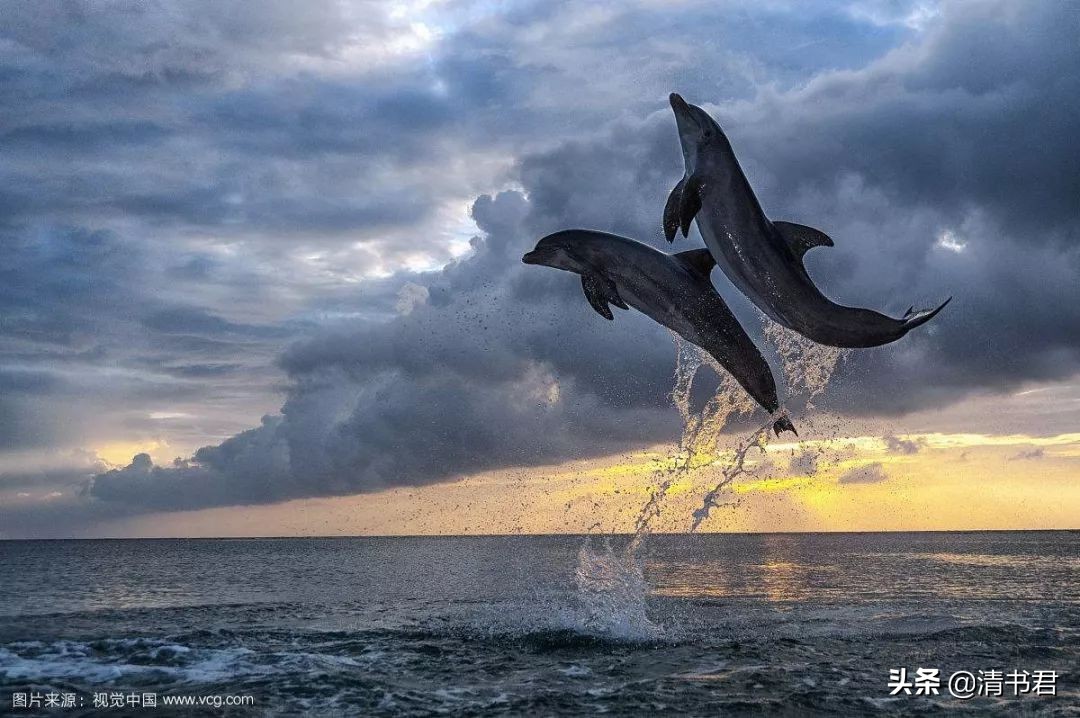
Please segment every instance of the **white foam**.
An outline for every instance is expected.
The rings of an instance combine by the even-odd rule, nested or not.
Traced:
[[[9,644],[15,651],[0,646],[0,673],[6,680],[16,682],[47,682],[55,680],[76,679],[92,684],[112,683],[122,679],[144,676],[165,677],[181,682],[203,683],[220,681],[239,675],[270,673],[271,668],[254,664],[247,660],[254,652],[247,648],[205,649],[194,650],[189,647],[163,642],[156,646],[150,638],[97,640],[92,644],[69,641],[58,641],[51,644]],[[167,652],[176,655],[190,654],[194,656],[187,665],[172,665],[129,663],[131,651],[146,648],[145,656],[159,661]]]
[[[591,540],[586,539],[579,551],[578,564],[575,575],[581,607],[580,628],[583,632],[624,640],[650,640],[662,636],[662,628],[649,620],[647,613],[647,598],[649,587],[644,577],[643,563],[633,544],[624,550],[615,550],[607,539],[599,548],[594,547]]]

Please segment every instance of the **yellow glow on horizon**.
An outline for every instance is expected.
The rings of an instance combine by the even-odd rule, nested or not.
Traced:
[[[168,443],[158,440],[137,442],[127,442],[123,441],[111,442],[92,449],[98,458],[113,466],[126,466],[131,463],[134,456],[141,453],[149,454],[157,463],[160,458],[156,453],[168,448]]]
[[[994,436],[978,434],[908,434],[901,437],[919,444],[916,453],[888,453],[881,437],[846,437],[770,447],[769,455],[732,484],[721,499],[728,505],[717,508],[699,530],[711,532],[869,531],[1079,528],[1080,524],[1080,463],[1070,452],[1080,453],[1080,434],[1064,434],[1052,437]],[[630,532],[645,503],[662,481],[671,480],[652,530],[663,532],[686,532],[705,493],[721,479],[724,460],[684,473],[670,473],[678,459],[675,447],[651,447],[635,453],[545,467],[487,472],[449,483],[351,496],[296,500],[269,506],[236,507],[154,515],[102,528],[98,535],[181,535],[208,536],[544,533],[593,533]],[[783,458],[814,450],[818,458],[816,470],[808,474],[790,472]],[[879,463],[882,474],[866,484],[841,482],[848,470]],[[1055,453],[1020,455],[1026,448],[1055,446]],[[717,454],[730,459],[729,450]]]
[[[732,490],[738,494],[763,493],[771,493],[787,491],[805,486],[812,480],[806,476],[796,476],[765,479],[754,481],[735,482],[732,486]]]
[[[802,417],[798,440],[772,438],[763,452],[754,447],[745,456],[744,472],[718,495],[720,505],[698,528],[706,532],[873,531],[1056,529],[1080,529],[1080,432],[1050,433],[1056,427],[1080,427],[1080,382],[1075,379],[1012,395],[981,396],[896,419],[839,417],[822,414]],[[144,515],[95,525],[85,536],[245,536],[607,533],[632,531],[648,502],[667,486],[650,529],[656,532],[686,532],[707,493],[723,481],[739,443],[751,438],[749,430],[725,434],[717,448],[692,457],[670,445],[647,445],[611,456],[488,471],[437,484],[393,488],[365,494],[291,500],[282,503]],[[103,446],[98,456],[126,465],[137,451],[165,452],[164,444],[130,443]]]

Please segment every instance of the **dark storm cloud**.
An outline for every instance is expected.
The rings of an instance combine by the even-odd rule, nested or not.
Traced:
[[[975,206],[1002,220],[1007,230],[1025,233],[1026,242],[1037,243],[1057,238],[1056,229],[1075,241],[1076,198],[1080,193],[1080,178],[1071,159],[1072,139],[1080,128],[1080,55],[1074,41],[1080,28],[1080,10],[1073,4],[991,2],[946,5],[943,23],[922,43],[902,48],[855,76],[836,74],[811,81],[803,91],[759,103],[756,117],[772,116],[781,126],[747,131],[748,139],[763,134],[781,141],[768,147],[768,167],[778,193],[794,194],[810,183],[836,184],[844,175],[857,174],[869,184],[891,193],[893,201],[965,211]],[[803,139],[812,127],[816,135],[811,143]]]
[[[837,398],[848,411],[897,412],[949,401],[964,393],[1068,376],[1080,369],[1080,309],[1075,278],[1080,267],[1080,226],[1077,209],[1080,173],[1069,159],[1080,122],[1080,55],[1071,41],[1080,26],[1080,10],[1074,5],[988,3],[946,6],[942,21],[923,41],[897,50],[861,72],[826,74],[793,93],[765,93],[758,102],[721,113],[771,216],[819,226],[835,238],[837,247],[808,254],[810,270],[841,302],[877,305],[899,314],[910,303],[927,305],[952,293],[958,300],[926,331],[897,347],[856,354],[852,375],[865,377],[857,391]]]
[[[522,230],[529,204],[516,192],[478,200],[473,215],[486,234],[471,257],[425,278],[430,298],[395,319],[328,333],[293,347],[281,360],[294,383],[280,417],[266,417],[262,426],[196,453],[192,463],[177,467],[157,467],[141,456],[126,468],[98,475],[93,484],[93,496],[150,510],[275,501],[301,496],[355,493],[398,485],[429,483],[492,467],[540,464],[592,452],[608,452],[671,436],[677,417],[656,408],[664,404],[674,351],[670,338],[639,318],[621,317],[614,332],[586,306],[573,277],[552,272],[536,276],[519,259],[533,237]],[[654,381],[638,385],[618,378],[638,376],[642,371]],[[513,299],[520,295],[546,295],[543,301]],[[652,351],[641,351],[641,337],[648,337]]]
[[[410,18],[394,16],[383,3],[270,4],[242,13],[216,3],[71,4],[40,10],[17,2],[5,7],[0,87],[13,102],[0,111],[0,132],[11,160],[0,171],[0,226],[5,228],[0,296],[0,383],[0,447],[28,441],[27,421],[51,442],[73,396],[87,400],[79,415],[103,421],[115,404],[145,412],[156,400],[204,400],[273,388],[266,360],[292,336],[308,334],[279,358],[289,383],[282,413],[177,465],[153,466],[144,457],[94,480],[95,511],[193,508],[355,492],[444,480],[479,469],[553,461],[671,438],[678,420],[667,404],[674,354],[668,333],[631,312],[607,324],[589,309],[573,276],[519,264],[520,255],[542,234],[571,225],[618,231],[660,245],[659,210],[682,168],[666,93],[676,88],[697,102],[712,102],[770,216],[820,226],[838,245],[809,254],[808,265],[833,299],[891,311],[958,296],[941,318],[893,347],[857,353],[826,403],[846,412],[888,414],[946,403],[973,392],[1005,390],[1024,380],[1060,378],[1080,370],[1076,165],[1070,161],[1078,124],[1077,8],[1069,4],[985,3],[950,5],[920,33],[911,28],[918,4],[861,2],[848,6],[773,3],[759,8],[521,4],[503,15],[456,3],[433,15],[450,29],[419,52],[388,55],[386,38],[409,38]],[[371,264],[395,270],[416,255],[437,266],[449,258],[445,210],[510,183],[522,191],[477,199],[472,212],[481,232],[471,254],[438,271],[355,281]],[[716,273],[713,280],[755,335],[759,314]],[[93,379],[71,382],[80,370],[107,370]]]
[[[1057,378],[1076,371],[1080,316],[1060,300],[1076,296],[1075,218],[1063,207],[1076,179],[1055,162],[1068,145],[1075,118],[1053,70],[1077,66],[1075,52],[1042,52],[1032,34],[1053,38],[1076,19],[1072,8],[1018,7],[1007,24],[985,7],[969,13],[951,11],[922,41],[897,50],[863,70],[832,73],[790,92],[763,91],[756,102],[738,104],[722,117],[771,215],[818,225],[837,238],[837,249],[820,250],[811,268],[836,297],[902,312],[906,304],[958,294],[958,302],[938,323],[894,347],[856,354],[831,404],[861,413],[900,412],[1031,379]],[[189,507],[373,490],[393,485],[431,482],[486,468],[542,462],[669,438],[674,426],[664,398],[670,386],[672,348],[663,331],[629,314],[608,326],[589,312],[572,277],[519,266],[518,256],[541,234],[566,226],[596,227],[658,242],[659,206],[680,172],[671,119],[663,111],[643,119],[617,119],[590,136],[521,158],[518,174],[528,200],[514,193],[478,200],[473,214],[486,235],[469,257],[436,274],[409,277],[428,288],[427,301],[403,316],[326,333],[289,349],[281,361],[294,383],[280,418],[197,454],[193,464],[178,468],[151,467],[145,460],[96,478],[94,495],[147,508]],[[1006,197],[996,186],[1008,176],[1043,185],[1036,195]],[[881,482],[885,474],[876,463],[845,474],[841,483]],[[721,289],[753,328],[753,313],[717,276]],[[886,436],[890,451],[911,452],[910,443]],[[1006,72],[994,52],[1017,58]],[[1043,175],[1037,158],[1053,156]],[[947,230],[955,233],[952,247],[941,240]],[[1024,130],[1012,153],[1015,130]]]

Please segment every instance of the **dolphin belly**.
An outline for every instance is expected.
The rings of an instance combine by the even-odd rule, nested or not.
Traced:
[[[706,326],[695,328],[698,339],[693,343],[700,346],[718,361],[756,402],[772,414],[781,409],[774,378],[766,360],[749,337],[739,326],[739,333],[717,332],[715,328]]]
[[[747,272],[748,264],[745,260],[744,253],[725,229],[714,230],[711,223],[705,221],[699,216],[698,224],[700,233],[706,245],[716,260],[717,265],[732,284],[772,320],[782,324],[786,323],[784,318],[776,310],[773,303],[761,290],[751,274]]]

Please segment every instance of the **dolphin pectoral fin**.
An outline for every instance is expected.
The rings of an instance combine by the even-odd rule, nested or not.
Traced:
[[[830,247],[834,246],[833,240],[826,234],[814,228],[799,224],[780,221],[774,221],[773,226],[778,230],[792,252],[800,261],[808,250],[815,247],[824,246]]]
[[[589,303],[601,316],[610,321],[614,319],[609,303],[623,309],[629,309],[619,295],[616,286],[610,280],[595,274],[582,274],[582,288]]]
[[[715,259],[712,255],[710,250],[706,248],[697,249],[680,252],[673,255],[678,261],[692,273],[700,277],[708,279],[712,270],[716,265]]]
[[[607,320],[611,321],[615,318],[604,296],[598,282],[590,275],[582,275],[582,286],[586,298],[595,311]]]
[[[694,218],[702,206],[700,193],[703,184],[699,175],[693,175],[686,179],[680,196],[679,209],[679,226],[684,237],[688,236],[690,226]]]
[[[687,179],[684,177],[677,183],[668,196],[663,213],[663,228],[665,237],[669,243],[673,242],[680,227],[679,210],[683,188]]]

